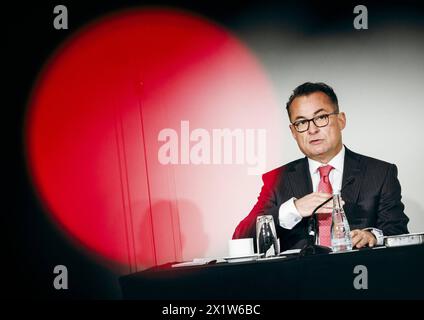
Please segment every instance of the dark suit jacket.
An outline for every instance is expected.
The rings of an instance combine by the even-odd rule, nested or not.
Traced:
[[[404,213],[404,206],[401,201],[401,187],[397,177],[397,167],[392,164],[355,153],[346,148],[345,153],[342,187],[346,182],[351,181],[342,189],[342,198],[345,202],[344,208],[351,230],[373,227],[383,230],[384,235],[391,235],[408,233],[407,224],[409,220]],[[247,217],[240,222],[234,233],[233,238],[256,238],[256,217],[260,215],[272,215],[276,224],[277,237],[279,237],[281,250],[301,248],[306,244],[307,234],[307,219],[303,219],[291,230],[285,229],[279,226],[278,219],[280,205],[293,197],[300,199],[313,191],[307,158],[305,157],[275,169],[263,175],[263,185],[257,203]]]

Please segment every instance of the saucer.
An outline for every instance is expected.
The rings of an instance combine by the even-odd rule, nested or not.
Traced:
[[[241,262],[250,261],[254,261],[258,259],[260,257],[264,255],[263,253],[261,254],[257,254],[241,256],[228,257],[224,257],[223,259],[230,263]]]

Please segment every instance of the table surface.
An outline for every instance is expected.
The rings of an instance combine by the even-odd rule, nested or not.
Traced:
[[[120,283],[124,299],[139,299],[200,300],[207,299],[220,300],[225,299],[242,300],[311,299],[424,299],[424,245],[413,245],[401,247],[364,249],[343,253],[306,256],[302,257],[294,255],[279,259],[265,259],[236,263],[223,263],[207,265],[173,268],[169,265],[157,267],[121,277]],[[357,289],[354,285],[355,278],[357,283],[367,284],[367,289]],[[364,266],[366,270],[362,267],[361,271],[355,270],[356,266]]]

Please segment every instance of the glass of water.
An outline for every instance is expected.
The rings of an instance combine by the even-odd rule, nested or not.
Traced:
[[[276,232],[274,221],[272,215],[263,215],[257,217],[256,226],[256,239],[258,254],[264,254],[264,257],[268,257],[277,256],[279,253],[279,241],[277,237]]]

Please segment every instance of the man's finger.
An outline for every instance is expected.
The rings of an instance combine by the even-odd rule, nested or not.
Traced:
[[[351,232],[352,244],[353,247],[360,247],[360,243],[362,240],[364,235],[361,231],[361,230],[356,229]]]
[[[364,235],[361,240],[359,244],[359,248],[366,246],[368,242],[368,237],[365,235]]]
[[[361,238],[360,236],[356,234],[353,238],[352,236],[352,245],[354,248],[357,244],[361,239]]]
[[[374,235],[370,232],[367,231],[367,233],[369,240],[369,247],[372,247],[377,244],[377,240]]]
[[[356,247],[359,248],[364,247],[368,242],[368,238],[366,234],[364,232],[358,231],[358,233],[355,239],[359,239],[356,244]]]
[[[352,241],[352,248],[358,247],[357,246],[358,242],[359,242],[357,238],[355,241]]]
[[[332,197],[332,195],[328,193],[316,193],[316,195],[315,196],[323,202],[324,201]]]

